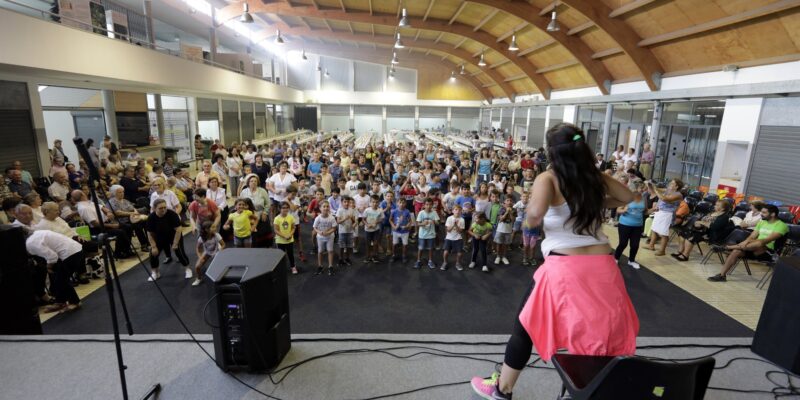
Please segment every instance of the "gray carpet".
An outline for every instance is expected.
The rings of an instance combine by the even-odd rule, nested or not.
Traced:
[[[301,366],[279,385],[272,385],[265,375],[239,374],[242,379],[268,394],[284,399],[363,399],[442,383],[466,381],[473,375],[489,375],[494,367],[493,363],[424,355],[402,360],[375,353],[361,353],[325,358]],[[56,399],[60,400],[113,399],[121,398],[113,343],[0,343],[0,399]],[[138,398],[153,382],[160,382],[164,388],[158,399],[264,399],[261,395],[243,386],[222,372],[192,343],[123,343],[123,349],[128,369],[128,385],[131,398]],[[774,386],[764,378],[765,371],[777,369],[766,363],[755,361],[736,361],[726,368],[714,372],[710,386],[770,391]],[[524,372],[515,390],[515,399],[554,399],[560,387],[560,381],[554,370],[530,369]],[[363,348],[373,349],[400,346],[393,344],[337,343],[328,342],[295,343],[283,365],[336,350]],[[406,340],[418,340],[503,342],[508,337],[503,335],[325,335],[331,337],[387,338]],[[398,399],[476,399],[467,383],[394,397]],[[639,345],[688,344],[748,344],[750,340],[730,338],[639,338]],[[682,347],[656,350],[640,350],[638,354],[668,358],[697,357],[711,353],[712,349]],[[461,352],[502,353],[503,345],[486,346],[435,345],[437,349]],[[710,389],[705,399],[769,399],[770,395],[738,394]],[[718,367],[734,357],[758,357],[745,348],[716,355]],[[186,335],[135,335],[133,339],[182,339]],[[88,337],[109,339],[107,335],[92,336],[61,336],[71,340]],[[501,354],[478,355],[501,362]],[[295,335],[294,339],[320,337],[316,335]],[[50,340],[56,336],[40,336],[32,339]],[[410,354],[416,350],[401,350],[397,354]],[[209,340],[209,335],[199,335],[200,339]],[[213,354],[212,345],[205,344],[206,348]]]
[[[510,255],[511,266],[492,266],[493,271],[487,275],[478,269],[454,270],[411,269],[413,262],[385,262],[381,264],[361,264],[363,253],[354,256],[355,265],[340,271],[334,276],[313,276],[314,262],[300,263],[302,274],[288,277],[292,332],[314,334],[340,333],[411,334],[506,334],[511,332],[520,302],[531,281],[534,268],[521,265],[521,250],[514,250]],[[629,293],[640,320],[640,336],[661,337],[752,337],[752,330],[646,268],[637,270],[627,267],[623,257],[621,270]],[[139,334],[185,333],[143,270],[137,266],[120,277],[135,332]],[[183,278],[183,269],[176,261],[162,268],[162,278],[158,281],[192,333],[210,333],[210,328],[203,322],[202,307],[212,295],[212,285],[207,281],[199,287],[190,286],[191,281]],[[84,307],[77,312],[56,316],[43,325],[45,334],[110,334],[111,330],[106,292],[100,289],[83,300]],[[195,259],[192,235],[187,235],[183,241],[193,264]]]

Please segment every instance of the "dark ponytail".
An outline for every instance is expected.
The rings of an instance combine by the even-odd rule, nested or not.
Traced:
[[[547,133],[547,153],[550,166],[558,181],[559,187],[569,207],[571,213],[570,217],[576,234],[588,234],[596,237],[600,233],[604,212],[604,204],[606,193],[606,185],[601,173],[595,166],[595,155],[587,143],[583,131],[571,124],[563,123],[550,128]]]

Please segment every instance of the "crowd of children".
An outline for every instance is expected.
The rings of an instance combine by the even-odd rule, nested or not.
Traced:
[[[301,229],[307,223],[311,229],[311,242],[304,247],[317,256],[315,274],[335,275],[336,269],[354,265],[353,254],[364,252],[363,264],[389,261],[405,265],[409,262],[408,246],[417,245],[417,258],[411,267],[447,270],[451,259],[456,270],[463,271],[462,254],[469,250],[467,267],[490,273],[492,265],[509,265],[508,253],[514,248],[524,249],[523,265],[535,265],[533,251],[539,236],[539,228],[526,225],[525,213],[531,183],[544,160],[518,151],[483,149],[478,153],[466,151],[459,153],[421,138],[420,145],[410,142],[354,149],[352,143],[341,143],[335,137],[327,143],[301,145],[278,143],[269,146],[270,152],[257,152],[252,165],[245,163],[242,176],[228,184],[235,209],[220,221],[220,232],[232,237],[233,245],[239,247],[269,247],[274,245],[286,252],[292,274],[301,272],[294,254],[297,250],[300,263],[306,262]],[[217,240],[211,226],[202,225],[199,242],[197,271],[216,251],[212,245]],[[524,158],[530,162],[509,170],[509,164]],[[240,157],[239,152],[225,151],[224,157]],[[244,158],[253,150],[247,145]],[[268,198],[257,194],[266,190]]]

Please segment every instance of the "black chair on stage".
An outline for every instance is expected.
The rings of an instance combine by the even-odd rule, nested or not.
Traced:
[[[709,194],[705,196],[706,197],[702,200],[711,203],[712,205],[716,203],[719,199],[718,195],[714,194]]]
[[[699,214],[701,217],[706,215],[710,213],[714,210],[714,203],[712,203],[704,200],[696,204],[694,211],[695,214]]]
[[[695,208],[700,201],[700,200],[694,197],[686,197],[684,200],[688,206],[690,210],[690,212],[694,212]]]
[[[750,204],[746,201],[740,201],[734,208],[734,212],[736,213],[737,212],[744,211],[745,213],[750,211]]]
[[[792,224],[794,220],[795,216],[790,212],[788,211],[780,211],[777,216],[777,218],[787,224]]]
[[[693,198],[697,200],[698,201],[702,200],[704,193],[700,191],[696,190],[691,190],[693,191],[690,191],[687,197]]]
[[[701,263],[706,264],[712,255],[716,254],[719,258],[721,264],[725,263],[725,257],[730,251],[725,248],[726,246],[740,243],[749,237],[751,233],[750,231],[738,228],[731,232],[726,238],[722,244],[713,246],[711,248],[704,258]],[[748,274],[752,275],[748,264],[745,264]]]
[[[564,354],[555,354],[552,359],[553,364],[562,379],[562,388],[559,400],[598,400],[602,399],[631,400],[657,399],[664,400],[700,400],[704,397],[716,360],[710,357],[684,362],[676,362],[668,360],[659,361],[640,357],[587,356]]]
[[[800,225],[788,224],[789,232],[785,235],[775,241],[775,250],[769,253],[772,258],[771,261],[764,262],[769,269],[762,277],[757,284],[757,288],[763,289],[763,288],[770,280],[774,272],[774,267],[777,262],[778,258],[798,252],[798,243],[800,243]]]

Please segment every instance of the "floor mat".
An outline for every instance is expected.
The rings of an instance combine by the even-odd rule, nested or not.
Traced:
[[[312,275],[316,262],[300,263],[301,274],[288,277],[291,314],[291,328],[293,333],[415,333],[438,334],[510,334],[522,298],[530,283],[534,268],[521,265],[521,249],[510,252],[511,265],[490,266],[493,272],[484,273],[478,268],[458,271],[451,267],[446,271],[412,268],[414,258],[405,264],[387,261],[377,264],[362,264],[363,254],[355,254],[353,266],[340,270],[334,276]],[[629,293],[640,319],[640,336],[657,337],[750,337],[754,332],[745,326],[644,267],[639,270],[628,268],[624,259],[620,263]],[[134,330],[137,334],[185,332],[140,265],[121,276],[120,280]],[[204,322],[203,309],[213,291],[213,285],[206,281],[198,287],[191,287],[191,280],[184,279],[184,269],[176,261],[162,268],[162,277],[158,282],[192,333],[210,333],[210,327]],[[43,325],[45,334],[95,334],[112,332],[106,290],[98,290],[84,299],[82,310],[54,317]],[[193,267],[195,259],[193,238],[187,235],[183,240]],[[416,248],[411,243],[408,254],[416,256]],[[441,254],[435,254],[435,261],[440,262]],[[304,243],[311,243],[307,235]]]

